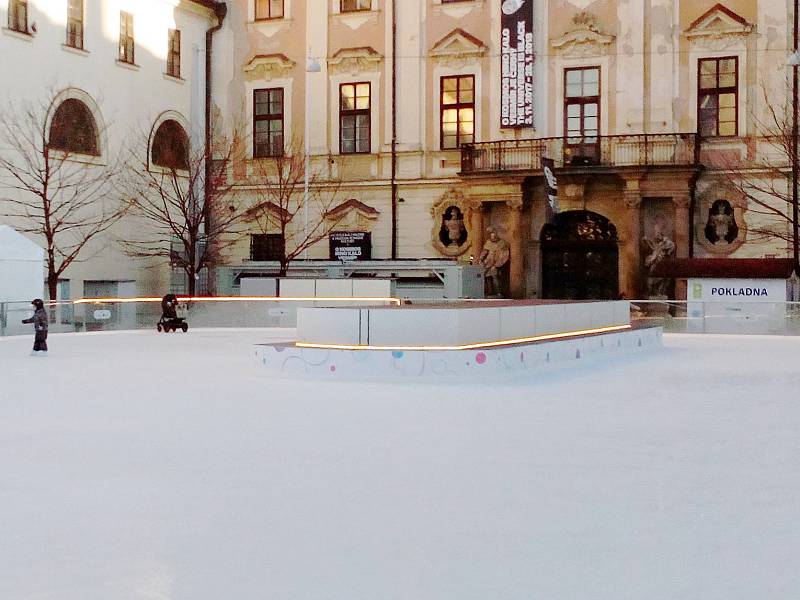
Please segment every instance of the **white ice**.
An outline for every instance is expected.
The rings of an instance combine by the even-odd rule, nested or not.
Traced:
[[[260,372],[252,356],[254,343],[275,337],[275,331],[193,331],[167,335],[150,332],[51,336],[49,358],[28,357],[32,337],[0,340],[0,600],[797,600],[800,596],[800,338],[715,336],[665,336],[665,349],[615,363],[608,360],[503,383],[336,383],[271,379]]]

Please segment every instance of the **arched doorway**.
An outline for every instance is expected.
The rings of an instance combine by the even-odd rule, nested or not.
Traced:
[[[553,221],[543,227],[541,237],[542,267],[542,297],[553,299],[615,299],[618,295],[619,286],[617,230],[607,218],[589,211],[568,211],[557,215]]]

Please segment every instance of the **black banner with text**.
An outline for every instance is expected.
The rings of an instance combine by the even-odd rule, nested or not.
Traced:
[[[534,61],[533,40],[533,0],[502,0],[501,8],[501,127],[507,128],[533,127],[533,65]]]

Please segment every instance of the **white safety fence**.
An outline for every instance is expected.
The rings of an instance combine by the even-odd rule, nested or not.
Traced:
[[[662,326],[667,333],[690,333],[800,335],[800,302],[720,302],[631,300],[631,317],[634,322]],[[384,306],[401,302],[386,298],[257,298],[233,297],[228,299],[214,298],[201,298],[180,302],[177,315],[185,319],[190,329],[201,327],[296,327],[297,308],[314,306],[371,305]],[[54,333],[150,329],[155,330],[161,315],[160,298],[146,299],[123,299],[112,301],[50,302],[47,306],[50,318],[50,331]],[[32,334],[32,326],[20,323],[34,313],[29,302],[0,302],[0,336]]]
[[[631,316],[634,321],[662,326],[667,333],[752,334],[771,335],[800,335],[800,302],[726,302],[631,300]]]
[[[366,306],[372,305],[381,306],[401,303],[394,298],[332,298],[250,297],[200,298],[188,300],[181,299],[177,308],[177,316],[185,320],[189,328],[223,327],[295,327],[298,307],[353,305]],[[161,298],[87,299],[70,302],[50,302],[46,304],[50,320],[49,331],[53,333],[151,329],[155,332],[162,315]],[[33,314],[33,308],[29,302],[0,302],[0,336],[24,335],[33,332],[32,325],[21,323]]]

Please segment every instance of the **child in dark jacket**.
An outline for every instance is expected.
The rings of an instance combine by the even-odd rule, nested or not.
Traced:
[[[44,302],[40,299],[34,299],[31,303],[35,308],[34,314],[30,319],[21,320],[25,324],[33,323],[35,330],[35,340],[31,356],[47,356],[48,347],[46,342],[48,334],[48,315],[44,307]]]

